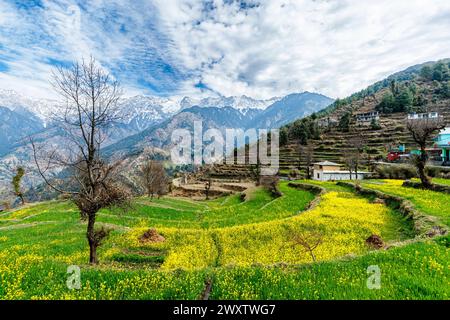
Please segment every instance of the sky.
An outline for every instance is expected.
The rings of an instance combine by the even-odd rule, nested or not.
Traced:
[[[92,56],[122,84],[126,95],[140,94],[173,97],[239,96],[244,95],[259,99],[263,99],[306,91],[321,93],[334,98],[345,97],[391,74],[416,64],[450,57],[450,0],[292,0],[241,1],[157,0],[92,0],[88,1],[62,0],[0,0],[0,89],[10,89],[35,97],[53,97],[54,93],[49,83],[52,69],[56,66],[68,67],[74,61]]]

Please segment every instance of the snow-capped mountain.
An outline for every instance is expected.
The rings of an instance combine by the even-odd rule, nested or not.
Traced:
[[[47,125],[51,115],[55,108],[58,104],[58,101],[50,99],[40,99],[28,97],[24,95],[18,93],[12,90],[6,90],[0,89],[0,106],[5,107],[11,110],[26,117],[34,117],[38,119],[44,127]]]
[[[281,99],[277,97],[265,100],[258,100],[246,96],[218,97],[212,97],[200,99],[185,97],[180,101],[176,99],[153,96],[139,95],[120,99],[122,124],[132,125],[133,130],[141,131],[156,123],[160,122],[175,114],[176,112],[196,106],[207,108],[208,107],[222,108],[229,107],[236,109],[245,114],[251,109],[263,110]],[[4,90],[0,89],[0,105],[26,117],[34,117],[38,119],[45,128],[48,125],[52,115],[55,111],[60,102],[53,99],[40,99],[28,97],[11,90]]]
[[[124,124],[129,125],[131,129],[138,131],[142,131],[155,124],[162,122],[177,112],[180,108],[178,102],[172,99],[149,96],[136,96],[132,97],[126,98],[120,100],[121,120]]]
[[[271,105],[263,109],[262,103],[259,110],[253,103],[253,108],[249,108],[250,104],[247,104],[245,109],[241,109],[219,104],[212,106],[205,104],[201,106],[195,105],[191,107],[187,107],[193,100],[183,99],[186,107],[167,120],[163,122],[108,146],[105,149],[105,154],[111,155],[118,154],[122,155],[133,154],[139,154],[149,147],[155,147],[164,149],[171,145],[171,135],[174,130],[182,128],[191,131],[193,130],[194,121],[201,121],[203,124],[203,130],[214,128],[224,132],[228,128],[236,128],[247,129],[251,128],[262,129],[278,128],[283,125],[323,109],[332,103],[333,99],[314,93],[305,92],[292,94],[278,100]],[[235,102],[239,100],[230,98],[229,101]],[[209,101],[218,101],[211,98]]]
[[[221,108],[230,107],[238,110],[245,114],[249,109],[254,109],[263,110],[274,103],[281,99],[277,97],[265,100],[259,100],[248,97],[244,95],[243,96],[221,97],[212,97],[201,99],[194,99],[189,97],[185,97],[180,101],[180,106],[182,110],[187,109],[194,106],[205,107],[210,107]]]
[[[204,122],[205,128],[217,128],[221,130],[228,128],[276,128],[284,124],[324,108],[333,101],[328,98],[317,94],[299,93],[282,98],[274,98],[267,100],[257,100],[246,96],[234,97],[219,97],[200,99],[186,97],[181,100],[169,98],[149,96],[137,96],[120,99],[120,121],[113,125],[103,145],[105,155],[137,156],[149,147],[156,147],[163,150],[169,146],[171,134],[176,128],[185,128],[191,130],[193,122],[199,120]],[[44,145],[60,146],[62,149],[68,143],[63,131],[57,130],[50,120],[58,105],[57,101],[49,99],[37,99],[29,98],[12,91],[0,90],[0,121],[4,121],[0,138],[0,199],[2,191],[9,189],[11,176],[18,165],[24,166],[31,165],[31,152],[26,137],[31,135],[38,141]],[[27,187],[39,182],[39,176],[27,169]]]

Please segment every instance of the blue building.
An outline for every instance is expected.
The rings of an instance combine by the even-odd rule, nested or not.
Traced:
[[[441,131],[438,136],[435,140],[437,147],[441,149],[442,151],[442,159],[446,164],[450,165],[450,127],[448,127]]]

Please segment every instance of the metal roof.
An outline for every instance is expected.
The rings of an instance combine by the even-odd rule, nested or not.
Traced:
[[[339,171],[323,171],[323,174],[344,174],[348,175],[350,174],[349,171],[343,170]],[[363,171],[358,171],[358,174],[371,174],[371,172]],[[356,172],[352,171],[352,175],[356,174],[354,173]]]
[[[322,162],[314,163],[315,165],[330,166],[342,166],[342,165],[332,162],[328,161],[324,161]]]

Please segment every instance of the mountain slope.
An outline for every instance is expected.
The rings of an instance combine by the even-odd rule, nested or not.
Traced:
[[[259,128],[277,128],[290,122],[294,119],[298,119],[319,111],[330,105],[334,100],[323,95],[307,92],[297,94],[291,94],[276,102],[270,106],[251,121],[249,125],[250,127]]]
[[[195,121],[202,121],[204,131],[210,128],[218,128],[223,134],[226,128],[275,128],[295,118],[299,118],[325,108],[332,100],[318,94],[306,93],[290,95],[284,99],[257,100],[247,97],[224,97],[198,100],[185,98],[179,103],[172,99],[146,96],[137,96],[120,100],[122,120],[112,126],[108,139],[104,143],[102,152],[107,156],[119,156],[127,159],[125,166],[135,166],[139,159],[146,158],[145,154],[151,153],[153,158],[166,154],[171,145],[171,136],[174,129],[185,128],[192,132]],[[47,100],[37,104],[21,98],[16,94],[12,94],[12,99],[2,99],[9,103],[9,108],[20,110],[21,114],[5,108],[5,112],[11,112],[18,117],[23,116],[29,117],[21,122],[26,123],[33,119],[42,124],[33,131],[24,133],[33,134],[36,141],[60,150],[64,150],[64,146],[69,145],[62,131],[56,130],[53,124],[48,121],[47,115],[51,113],[52,105],[46,105]],[[25,143],[12,145],[7,139],[14,136],[15,132],[12,127],[3,139],[9,144],[4,153],[0,158],[0,190],[10,187],[11,175],[17,166],[29,166],[24,182],[28,186],[38,184],[39,178],[32,170],[30,148]],[[157,152],[147,152],[156,148]],[[184,107],[179,113],[175,111]],[[197,102],[201,105],[190,105]]]
[[[211,128],[215,128],[221,130],[223,134],[227,128],[239,128],[244,129],[253,128],[257,129],[276,128],[290,121],[318,111],[329,105],[334,100],[319,94],[307,93],[293,94],[276,102],[264,110],[255,108],[239,110],[235,108],[225,106],[215,107],[204,107],[196,106],[185,109],[166,121],[158,125],[149,128],[137,134],[126,138],[104,149],[107,155],[112,155],[117,152],[123,155],[128,153],[133,154],[137,154],[143,151],[147,147],[167,148],[171,143],[171,135],[174,130],[183,128],[193,132],[194,121],[202,121],[204,131]]]
[[[32,117],[27,117],[23,115],[13,111],[5,107],[0,107],[0,156],[10,151],[12,146],[17,143],[23,138],[29,135],[37,132],[43,128],[42,124],[39,120]]]
[[[360,137],[366,145],[365,149],[372,159],[385,160],[389,146],[405,145],[408,150],[416,149],[417,147],[406,128],[408,112],[438,112],[450,127],[450,59],[437,62],[429,62],[408,68],[372,85],[366,89],[336,103],[325,112],[319,115],[319,119],[330,119],[337,123],[345,113],[351,113],[350,127],[348,132],[335,126],[327,127],[322,127],[321,132],[318,139],[309,139],[308,143],[313,146],[314,152],[313,161],[329,160],[335,162],[342,162],[345,152],[354,148],[351,141],[355,137]],[[289,133],[289,142],[280,151],[281,168],[285,170],[296,167],[298,162],[298,150],[299,142],[296,136],[296,124],[291,123],[286,127]],[[385,96],[395,95],[400,96],[396,91],[402,92],[402,90],[410,90],[413,99],[410,105],[406,106],[405,110],[400,112],[383,113],[379,107]],[[433,68],[442,63],[447,65],[447,75],[441,79],[425,78],[422,74],[422,68],[427,67]],[[372,128],[370,124],[362,124],[357,121],[356,115],[360,113],[374,112],[380,111],[379,127]],[[443,92],[445,87],[449,88],[448,93]]]

